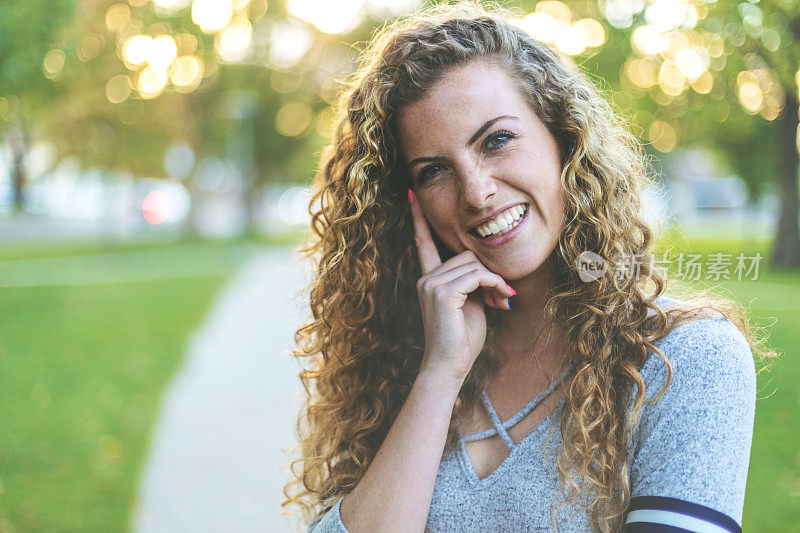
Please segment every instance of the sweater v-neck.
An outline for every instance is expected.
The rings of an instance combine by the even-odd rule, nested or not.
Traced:
[[[474,488],[485,488],[493,483],[502,476],[503,472],[509,468],[515,456],[524,448],[527,443],[549,427],[552,422],[552,417],[558,412],[558,405],[516,445],[508,434],[508,430],[518,423],[542,402],[554,389],[558,384],[563,376],[567,374],[571,367],[569,365],[560,376],[556,377],[546,389],[540,392],[523,407],[506,420],[501,421],[485,390],[481,393],[481,400],[491,420],[494,427],[478,432],[464,435],[457,420],[456,424],[459,434],[458,455],[459,461],[464,469],[465,473]],[[509,449],[509,454],[494,471],[484,478],[478,476],[466,449],[465,443],[471,441],[487,438],[498,434]],[[559,403],[563,402],[563,398]]]

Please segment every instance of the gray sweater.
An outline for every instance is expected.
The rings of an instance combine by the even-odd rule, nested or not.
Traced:
[[[665,394],[657,403],[644,405],[634,441],[629,445],[631,501],[626,517],[626,531],[651,531],[668,526],[701,532],[740,531],[753,428],[756,394],[755,364],[747,340],[730,321],[719,315],[715,318],[698,319],[678,327],[656,343],[672,363],[673,380]],[[476,434],[461,436],[458,448],[442,456],[426,524],[429,532],[550,532],[550,507],[561,500],[555,461],[562,447],[557,408],[521,441],[514,445],[505,431],[519,421],[547,392],[538,395],[517,414],[501,422],[486,395],[482,400],[496,427]],[[509,448],[509,457],[489,476],[480,480],[470,462],[463,442],[499,434]],[[647,400],[654,398],[666,383],[667,369],[662,359],[652,351],[642,370]],[[580,507],[562,505],[556,519],[558,531],[591,531],[589,517]],[[347,533],[339,512],[340,500],[309,526],[309,533]],[[677,300],[663,296],[656,301],[664,309]]]

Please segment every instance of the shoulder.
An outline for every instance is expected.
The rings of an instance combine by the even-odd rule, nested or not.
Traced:
[[[647,403],[643,405],[631,449],[632,459],[631,472],[632,502],[629,522],[652,519],[653,514],[670,519],[662,524],[696,523],[691,520],[706,520],[724,531],[740,531],[753,427],[756,393],[755,369],[749,342],[736,326],[720,313],[710,317],[694,319],[676,327],[655,344],[666,356],[672,369],[672,379],[661,397],[655,399],[667,384],[669,369],[661,357],[652,352],[642,369]]]
[[[711,390],[726,391],[732,387],[737,391],[755,384],[755,366],[749,342],[741,331],[729,320],[720,313],[716,312],[711,316],[693,319],[676,327],[653,344],[668,358],[673,373],[671,386],[675,385],[679,389],[683,387],[699,387],[707,391]],[[642,374],[646,387],[653,391],[646,394],[648,400],[655,396],[666,383],[668,371],[666,362],[652,350],[642,370]],[[656,301],[663,310],[684,302],[674,298],[663,296]]]

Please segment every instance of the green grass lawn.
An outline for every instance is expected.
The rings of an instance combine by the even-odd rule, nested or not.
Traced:
[[[732,253],[734,257],[740,252],[752,257],[757,251],[764,255],[757,279],[730,280],[690,282],[692,286],[711,289],[715,293],[734,298],[750,309],[754,325],[769,326],[768,346],[782,355],[773,367],[759,372],[755,425],[743,519],[743,531],[800,531],[800,411],[800,336],[800,272],[772,271],[767,263],[770,249],[768,242],[738,242],[709,240],[688,242],[673,237],[663,240],[662,249],[670,249],[668,259],[683,251],[700,254],[704,260],[712,253]],[[673,276],[677,268],[671,265],[667,278],[682,281]]]
[[[198,327],[228,273],[246,256],[238,245],[191,243],[142,248],[142,255],[125,255],[156,274],[170,262],[167,279],[135,282],[11,287],[0,287],[0,516],[0,531],[122,531],[129,530],[139,477],[162,394],[181,361],[191,332]],[[40,260],[52,255],[78,258],[82,268],[109,273],[108,250],[68,247],[57,253],[35,252],[38,268],[51,264],[60,269],[59,257],[50,262]],[[205,275],[194,266],[197,261],[213,265],[213,275]],[[12,274],[14,264],[29,270],[31,264],[6,262]],[[27,255],[10,251],[6,257],[23,260]],[[68,278],[75,273],[63,272]]]
[[[0,287],[0,532],[43,531],[128,531],[141,470],[162,394],[181,361],[191,332],[199,326],[215,295],[236,264],[247,256],[240,243],[201,243],[124,247],[125,263],[118,272],[114,256],[90,246],[57,250],[0,249],[0,271],[26,282],[22,271],[52,265],[67,278],[82,280],[80,285]],[[743,524],[745,531],[795,531],[800,523],[800,369],[797,334],[800,324],[800,272],[771,272],[763,261],[757,280],[696,282],[750,305],[756,323],[771,325],[770,346],[783,354],[778,365],[760,374],[756,419]],[[705,255],[720,252],[769,255],[767,242],[682,241],[671,237],[669,257],[686,250]],[[128,282],[87,283],[74,270],[87,268],[101,276],[134,270],[132,266],[163,274],[169,279]],[[30,256],[53,263],[24,261]],[[196,268],[201,261],[206,270]]]

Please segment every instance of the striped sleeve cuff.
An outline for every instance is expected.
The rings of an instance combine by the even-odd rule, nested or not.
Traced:
[[[628,509],[624,529],[625,533],[674,533],[679,532],[702,533],[741,533],[742,529],[736,521],[727,515],[711,508],[676,498],[653,496],[641,496],[632,498],[631,503]]]

